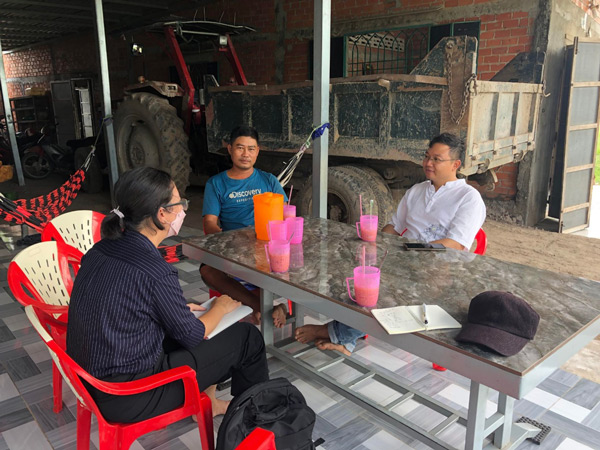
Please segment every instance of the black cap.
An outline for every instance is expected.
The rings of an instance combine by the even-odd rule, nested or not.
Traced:
[[[468,322],[462,329],[456,337],[457,341],[473,343],[483,345],[505,356],[511,356],[517,353],[535,336],[540,318],[536,311],[524,300],[508,292],[496,291],[486,291],[475,296],[471,301],[468,314]]]

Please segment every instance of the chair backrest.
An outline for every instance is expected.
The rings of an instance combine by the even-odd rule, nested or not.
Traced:
[[[102,221],[106,215],[90,210],[77,210],[60,215],[49,222],[45,227],[42,233],[42,241],[48,241],[53,240],[65,243],[78,249],[84,254],[97,242],[101,239],[100,230]]]
[[[476,247],[474,251],[475,254],[484,255],[486,251],[487,247],[487,238],[486,233],[482,230],[484,229],[480,229],[477,233],[475,237],[476,243]]]
[[[79,373],[85,373],[87,377],[91,377],[57,344],[48,332],[47,327],[48,319],[52,319],[47,314],[31,305],[27,305],[24,309],[29,320],[47,346],[52,359],[70,388],[78,400],[89,408],[100,418],[101,414],[93,400],[83,385],[80,378]]]
[[[69,304],[71,292],[73,287],[73,276],[77,273],[82,255],[80,251],[60,242],[50,241],[35,244],[25,249],[15,256],[9,265],[7,276],[10,289],[13,294],[20,303],[24,305],[34,304],[38,302],[50,305],[65,306]]]

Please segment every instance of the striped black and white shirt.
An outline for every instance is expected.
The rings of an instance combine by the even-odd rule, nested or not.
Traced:
[[[171,266],[163,259],[158,250],[143,234],[127,230],[121,238],[115,240],[103,239],[83,256],[81,267],[75,280],[69,307],[67,342],[67,353],[89,373],[99,378],[115,374],[135,374],[143,372],[153,367],[162,351],[162,344],[165,334],[187,348],[191,348],[199,344],[204,338],[204,324],[189,311],[179,283],[177,269]]]

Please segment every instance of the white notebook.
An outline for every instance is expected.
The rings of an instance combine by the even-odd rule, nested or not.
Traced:
[[[206,338],[209,339],[215,336],[233,324],[239,321],[245,317],[252,313],[252,309],[246,305],[242,305],[233,311],[223,316],[221,320],[215,328]],[[197,318],[205,314],[212,306],[213,302],[217,297],[212,297],[211,299],[201,305],[206,308],[206,310],[200,311],[192,311]]]
[[[378,309],[372,309],[372,314],[389,334],[397,334],[452,328],[461,328],[461,324],[457,321],[438,305],[426,305],[427,324],[424,323],[423,316],[423,305],[411,305],[409,306],[399,306],[390,308]]]

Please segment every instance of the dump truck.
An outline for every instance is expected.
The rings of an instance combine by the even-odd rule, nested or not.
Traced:
[[[330,85],[330,114],[328,188],[328,218],[349,223],[356,222],[361,213],[358,198],[360,193],[368,206],[373,199],[372,213],[379,215],[382,227],[388,222],[404,191],[424,179],[421,163],[429,140],[442,132],[451,132],[464,138],[467,145],[459,174],[492,189],[497,180],[494,169],[505,164],[519,161],[535,147],[535,130],[543,93],[543,55],[522,52],[509,63],[489,82],[476,78],[477,38],[465,36],[443,38],[409,74],[381,74],[332,79]],[[152,165],[170,172],[182,193],[187,186],[192,163],[197,171],[223,169],[227,156],[226,146],[230,130],[242,123],[256,127],[261,137],[261,152],[256,166],[278,175],[318,124],[312,122],[312,81],[277,85],[248,85],[229,35],[218,38],[232,63],[238,86],[219,86],[213,76],[206,76],[200,94],[196,96],[174,32],[184,30],[182,23],[165,24],[164,30],[184,87],[171,83],[149,81],[128,88],[127,95],[115,114],[118,168],[125,170],[141,165]],[[312,156],[309,148],[296,168],[291,183],[296,193],[292,199],[301,215],[310,214],[312,201]],[[185,28],[196,34],[211,24],[186,23]]]

